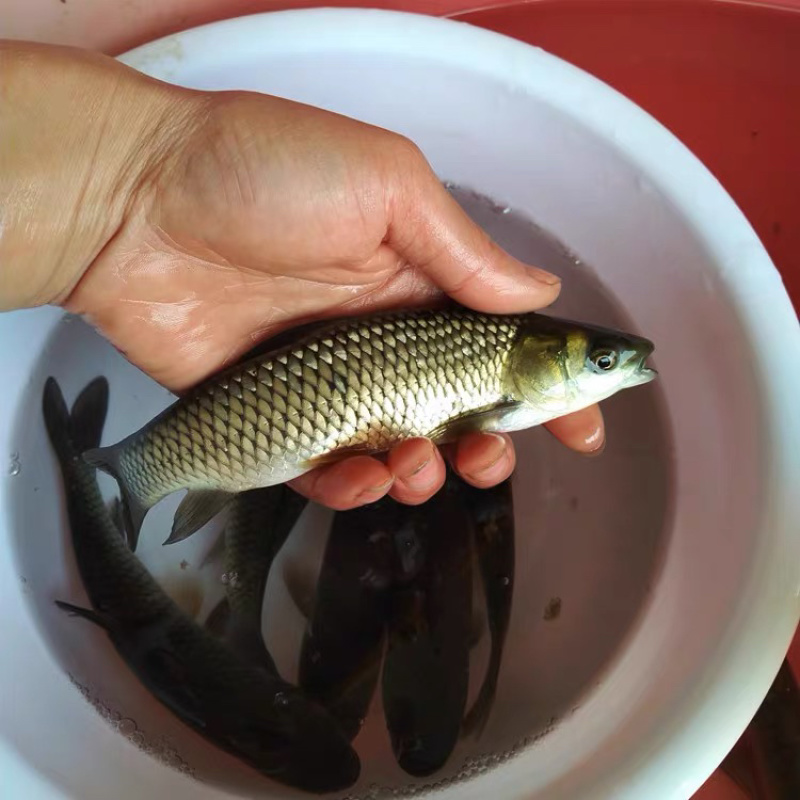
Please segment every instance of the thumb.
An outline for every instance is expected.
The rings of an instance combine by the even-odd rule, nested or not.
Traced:
[[[387,244],[411,265],[425,272],[437,286],[461,304],[486,313],[512,313],[533,310],[552,304],[560,292],[560,279],[551,273],[519,261],[500,248],[465,212],[422,159],[424,166],[410,170],[392,198]]]

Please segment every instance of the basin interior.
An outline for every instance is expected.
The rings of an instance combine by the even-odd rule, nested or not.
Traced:
[[[670,449],[668,428],[658,381],[614,396],[603,404],[609,441],[602,457],[588,458],[569,452],[542,428],[514,434],[519,456],[514,479],[517,562],[511,621],[494,711],[480,739],[464,738],[443,770],[424,782],[403,774],[394,760],[384,722],[379,690],[355,746],[362,760],[362,778],[353,792],[378,787],[392,789],[452,779],[489,768],[511,750],[543,736],[581,704],[599,683],[642,613],[665,551],[671,494]],[[96,375],[106,375],[112,391],[103,443],[111,443],[134,431],[174,400],[172,395],[131,365],[82,320],[66,315],[53,331],[36,364],[16,428],[11,519],[19,570],[39,629],[61,667],[118,731],[153,755],[198,778],[239,794],[270,794],[276,787],[189,730],[151,698],[117,655],[102,630],[56,609],[54,599],[87,604],[74,563],[55,462],[45,435],[40,412],[42,383],[49,374],[57,377],[69,402]],[[449,186],[460,204],[499,244],[518,257],[562,275],[566,289],[548,313],[634,331],[633,324],[591,266],[524,215],[464,187]],[[165,590],[201,623],[225,592],[223,568],[211,552],[225,519],[224,513],[184,543],[162,546],[182,492],[163,500],[146,518],[137,553]],[[294,681],[304,620],[287,592],[283,571],[289,562],[318,569],[332,512],[312,504],[307,508],[272,569],[264,601],[263,635],[284,677]],[[470,703],[482,679],[490,642],[485,630],[471,658]],[[117,493],[115,481],[101,474],[101,486],[109,499]]]

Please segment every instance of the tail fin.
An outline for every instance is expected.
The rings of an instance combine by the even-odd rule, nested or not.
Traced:
[[[119,487],[122,500],[122,515],[127,541],[131,550],[135,552],[143,520],[149,509],[134,493],[130,491],[122,475],[119,462],[121,450],[115,446],[99,448],[97,441],[82,453],[83,461],[110,475],[116,480]]]
[[[97,447],[100,441],[107,413],[109,390],[107,379],[101,376],[93,380],[83,389],[74,403],[72,413],[69,412],[59,385],[53,377],[49,377],[45,384],[42,406],[45,423],[49,437],[59,457],[63,459],[77,458],[86,447]]]

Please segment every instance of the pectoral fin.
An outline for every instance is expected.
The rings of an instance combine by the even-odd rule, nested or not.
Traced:
[[[57,607],[73,616],[79,616],[97,625],[107,631],[111,631],[115,627],[114,620],[109,616],[91,609],[87,609],[62,601],[54,601]]]
[[[449,421],[430,433],[428,437],[437,444],[453,442],[465,434],[475,432],[510,432],[525,429],[541,423],[542,416],[540,411],[522,402],[508,401],[461,415]]]

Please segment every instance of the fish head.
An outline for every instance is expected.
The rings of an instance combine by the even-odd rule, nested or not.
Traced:
[[[654,343],[644,337],[600,327],[547,319],[549,320],[523,328],[512,358],[512,374],[516,389],[527,404],[540,408],[547,418],[576,411],[605,399],[622,390],[647,383],[655,378],[657,373],[645,363],[654,350]]]

